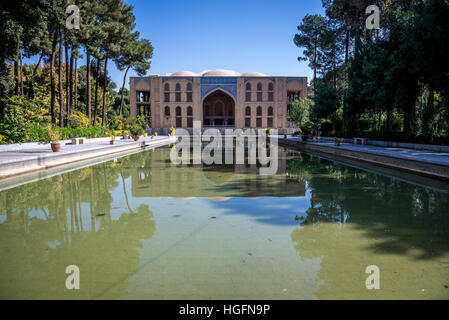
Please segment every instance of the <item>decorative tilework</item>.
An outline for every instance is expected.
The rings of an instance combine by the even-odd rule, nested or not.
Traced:
[[[236,84],[237,82],[237,77],[202,77],[201,80],[201,84]]]
[[[245,77],[244,80],[245,83],[250,80],[259,79],[267,79],[273,82],[275,82],[275,77]]]
[[[138,82],[143,80],[143,81],[147,82],[150,87],[151,87],[151,79],[148,77],[134,77],[132,78],[134,87]]]
[[[212,85],[202,85],[201,88],[201,99],[202,99],[210,92],[218,88],[229,93],[233,96],[236,101],[237,99],[237,90],[236,85],[211,84]]]
[[[178,76],[180,77],[175,76],[173,77],[162,77],[162,81],[163,83],[167,81],[168,80],[176,80],[183,79],[187,80],[191,82],[193,82],[193,77],[186,77]]]
[[[301,85],[305,84],[303,82],[303,78],[299,77],[287,77],[287,81],[286,79],[287,86],[289,82],[294,81],[298,81]]]

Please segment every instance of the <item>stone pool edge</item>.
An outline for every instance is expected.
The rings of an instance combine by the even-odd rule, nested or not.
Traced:
[[[299,150],[310,151],[334,156],[372,164],[373,165],[393,169],[404,172],[410,173],[435,179],[449,183],[449,167],[442,165],[402,158],[376,154],[370,152],[356,151],[325,145],[319,145],[306,143],[287,139],[279,138],[279,145],[293,148]]]
[[[79,150],[74,152],[66,153],[54,153],[48,156],[6,163],[4,165],[0,165],[0,180],[27,173],[29,173],[43,170],[72,163],[100,157],[132,150],[139,149],[145,147],[158,147],[170,144],[176,142],[176,138],[174,135],[173,137],[161,138],[153,141],[145,139],[137,142],[130,142],[125,145],[111,145],[96,149]],[[145,141],[145,145],[141,143]]]

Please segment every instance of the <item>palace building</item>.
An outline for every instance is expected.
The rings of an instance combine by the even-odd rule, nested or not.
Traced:
[[[237,72],[228,70],[208,70],[198,74],[188,71],[181,71],[164,76],[154,75],[143,77],[130,77],[130,117],[143,116],[150,122],[152,128],[158,130],[164,130],[172,126],[176,128],[193,128],[193,121],[201,121],[202,127],[231,128],[271,128],[286,129],[295,127],[289,122],[288,113],[290,105],[297,99],[307,97],[307,77],[288,77],[274,76],[253,72],[241,74]]]

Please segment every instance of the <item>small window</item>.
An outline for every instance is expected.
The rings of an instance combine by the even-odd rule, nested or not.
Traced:
[[[187,91],[192,91],[192,84],[189,82],[187,85]]]
[[[262,118],[257,118],[256,121],[256,127],[261,128],[262,126]]]
[[[187,102],[192,102],[192,92],[187,92]]]
[[[180,92],[176,92],[175,97],[175,102],[181,102],[181,93]]]
[[[246,118],[245,119],[245,127],[247,128],[251,127],[251,119],[252,118],[248,117]]]
[[[246,85],[246,92],[245,101],[247,101],[247,102],[251,101],[251,85],[252,84],[248,83]]]
[[[165,108],[165,116],[170,116],[170,109],[167,105]]]
[[[251,109],[248,105],[248,107],[246,107],[245,114],[247,116],[251,116]]]
[[[257,85],[257,101],[263,101],[262,96],[262,83],[259,82]]]
[[[181,108],[182,107],[178,106],[176,108],[175,114],[176,112],[176,127],[182,127],[182,118],[181,114],[182,116]]]
[[[176,83],[175,87],[175,91],[181,91],[181,85],[178,83]]]
[[[268,115],[267,120],[267,127],[272,128],[273,126],[273,108],[270,106],[269,105],[267,112]]]
[[[190,105],[187,109],[187,126],[188,128],[192,128],[193,126],[193,110],[191,106]]]
[[[268,88],[268,101],[274,101],[273,83],[269,83]]]
[[[165,94],[164,92],[164,102],[170,102],[170,93],[166,92]]]
[[[170,87],[168,83],[166,83],[164,87],[164,91],[167,92],[171,91],[170,90]]]
[[[257,114],[256,112],[257,116],[262,116],[262,108],[263,107],[259,106],[257,108]]]

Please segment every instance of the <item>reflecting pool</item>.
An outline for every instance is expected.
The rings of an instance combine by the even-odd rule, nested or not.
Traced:
[[[279,172],[273,176],[261,176],[256,165],[175,165],[171,163],[168,148],[160,148],[130,155],[0,191],[0,298],[9,299],[449,299],[449,193],[445,189],[434,188],[362,169],[312,155],[283,149],[279,151]],[[380,290],[367,290],[365,268],[374,264],[380,269]],[[66,289],[66,268],[71,264],[80,268],[80,290]]]

